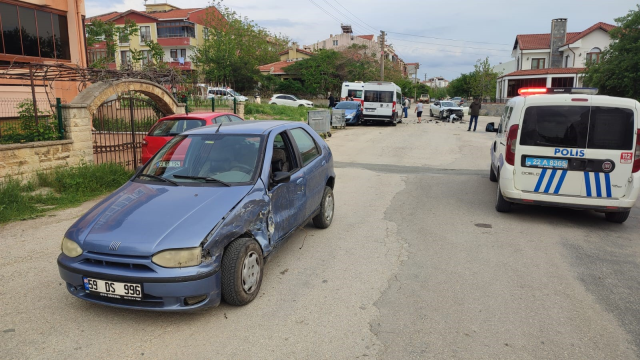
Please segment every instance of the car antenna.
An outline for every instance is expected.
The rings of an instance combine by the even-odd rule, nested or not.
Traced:
[[[221,127],[223,123],[220,123],[220,124],[215,133],[218,133],[220,129],[220,127]]]

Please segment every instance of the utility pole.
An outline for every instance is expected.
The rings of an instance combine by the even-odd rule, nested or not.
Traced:
[[[418,85],[417,74],[419,67],[419,63],[416,63],[415,67],[414,80],[414,99],[417,99],[417,89]]]
[[[380,37],[381,39],[380,44],[381,42],[381,52],[380,71],[380,77],[381,81],[384,81],[384,72],[385,52],[385,32],[381,30],[380,33],[381,33]]]

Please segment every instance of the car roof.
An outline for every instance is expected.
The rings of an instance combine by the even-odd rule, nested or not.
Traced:
[[[175,119],[196,120],[210,120],[219,116],[224,115],[236,115],[228,112],[203,112],[201,113],[177,114],[172,115],[159,119],[159,121],[171,120]]]
[[[619,105],[631,107],[635,107],[638,102],[634,99],[618,97],[614,97],[605,95],[595,95],[573,94],[536,94],[538,95],[521,96],[515,97],[509,100],[510,103],[511,101],[518,102],[523,102],[526,100],[527,105],[542,102],[548,103],[551,100],[557,100],[558,103],[563,103],[569,105],[580,105],[580,103],[571,101],[572,98],[589,98],[593,100],[597,99],[602,102],[607,102],[613,105]]]
[[[224,123],[220,125],[213,125],[196,128],[187,132],[189,135],[198,134],[212,134],[217,132],[224,134],[263,134],[274,129],[279,128],[285,129],[295,127],[295,125],[300,125],[305,123],[291,121],[277,120],[253,120],[249,121]]]

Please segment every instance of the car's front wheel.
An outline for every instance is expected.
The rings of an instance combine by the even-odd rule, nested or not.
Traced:
[[[430,116],[430,117],[434,117],[432,110],[431,109],[429,110]]]
[[[325,186],[320,208],[320,213],[313,218],[313,222],[316,227],[322,229],[326,229],[331,225],[334,213],[334,198],[332,189],[328,186]]]
[[[625,211],[621,212],[607,212],[605,213],[605,217],[609,222],[618,223],[624,223],[628,218],[630,214],[630,211]]]
[[[255,240],[250,238],[239,238],[230,243],[226,248],[222,260],[221,274],[222,290],[222,297],[228,304],[238,306],[245,305],[254,300],[258,293],[261,285],[264,261],[262,254],[261,248]]]

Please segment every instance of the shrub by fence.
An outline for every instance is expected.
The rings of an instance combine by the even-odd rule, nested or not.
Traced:
[[[36,103],[38,111],[36,119],[34,105],[31,99],[6,99],[0,99],[0,144],[22,143],[29,142],[59,140],[63,138],[64,129],[61,121],[58,121],[59,113],[58,108],[60,103],[52,105],[45,99],[37,99]]]

